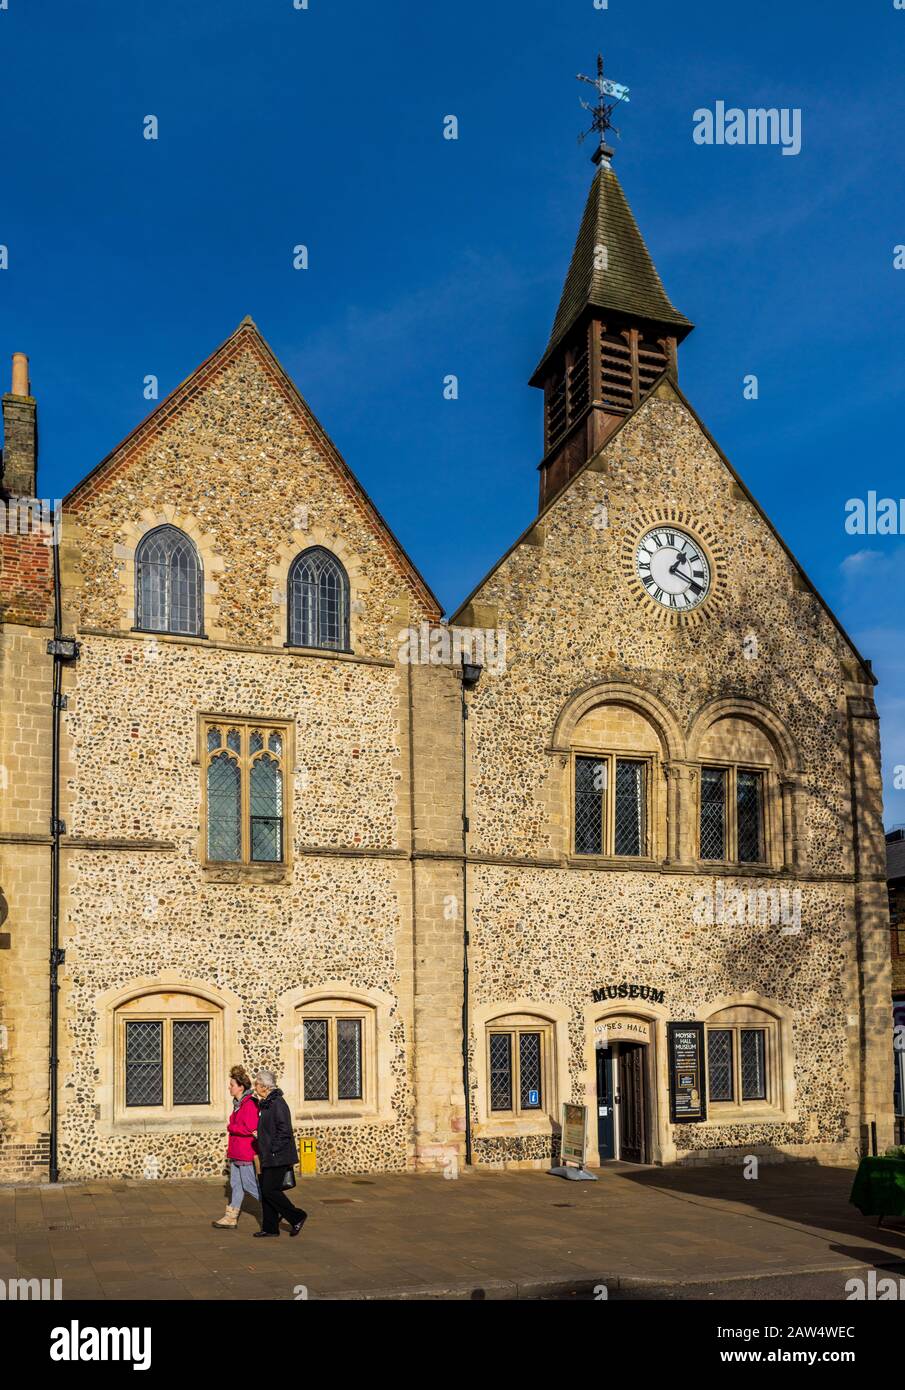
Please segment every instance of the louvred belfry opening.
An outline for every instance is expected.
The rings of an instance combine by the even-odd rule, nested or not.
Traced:
[[[604,147],[594,158],[600,164],[592,184],[549,341],[530,383],[544,390],[544,455],[540,465],[540,505],[541,509],[600,448],[622,419],[633,410],[665,371],[676,375],[676,347],[694,326],[670,302],[618,180],[604,155],[613,153]]]

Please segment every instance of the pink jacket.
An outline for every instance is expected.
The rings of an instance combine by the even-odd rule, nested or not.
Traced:
[[[253,1134],[258,1126],[258,1108],[252,1096],[248,1095],[242,1101],[237,1110],[233,1112],[228,1121],[228,1130],[229,1136],[227,1154],[228,1159],[240,1162],[252,1162],[255,1156]]]

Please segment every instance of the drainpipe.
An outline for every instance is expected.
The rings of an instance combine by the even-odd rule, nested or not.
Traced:
[[[62,516],[54,511],[50,541],[53,561],[54,611],[54,638],[47,643],[47,654],[53,657],[51,801],[50,818],[51,850],[51,877],[49,995],[50,1018],[49,1057],[50,1142],[49,1163],[49,1182],[56,1183],[59,1177],[57,1157],[58,1127],[58,1040],[59,1034],[58,1001],[59,990],[58,971],[66,957],[59,945],[60,867],[60,841],[66,825],[59,818],[60,715],[67,703],[62,691],[62,672],[64,664],[78,659],[79,643],[63,636],[59,541]]]
[[[468,1045],[470,1024],[469,1009],[469,974],[468,951],[469,942],[468,921],[468,872],[467,839],[469,828],[467,788],[467,721],[469,717],[465,691],[476,689],[483,668],[478,664],[462,662],[462,756],[463,760],[462,789],[463,857],[463,982],[462,1021],[463,1043],[463,1081],[465,1104],[465,1156],[467,1166],[473,1163]]]

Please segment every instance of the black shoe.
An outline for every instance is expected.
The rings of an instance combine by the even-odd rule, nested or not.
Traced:
[[[307,1219],[307,1213],[301,1213],[298,1221],[290,1228],[290,1237],[294,1237],[298,1236]]]
[[[255,1238],[264,1237],[279,1237],[279,1231],[274,1232],[270,1232],[263,1229],[253,1233]]]

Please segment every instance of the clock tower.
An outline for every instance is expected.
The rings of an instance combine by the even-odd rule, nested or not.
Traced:
[[[591,81],[600,95],[592,127],[601,137],[592,159],[597,166],[546,349],[529,383],[544,391],[544,453],[541,461],[539,505],[542,510],[589,458],[596,454],[624,417],[633,410],[665,371],[676,379],[676,348],[694,326],[670,301],[611,164],[613,153],[605,139],[614,105],[605,103],[605,94],[625,96],[626,90],[603,78],[602,63],[598,59],[598,78]]]

